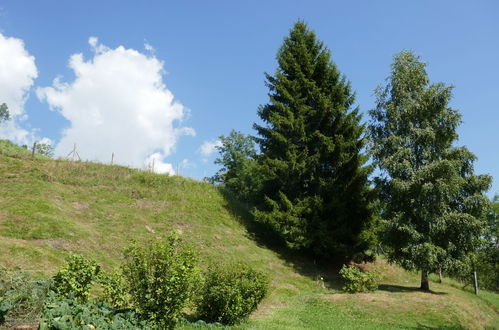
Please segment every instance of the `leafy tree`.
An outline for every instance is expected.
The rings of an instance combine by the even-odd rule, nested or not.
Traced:
[[[226,188],[233,192],[239,200],[248,202],[254,201],[259,190],[260,181],[259,178],[259,173],[255,159],[257,154],[254,143],[251,137],[236,131],[232,130],[228,137],[220,136],[221,146],[216,146],[221,156],[215,160],[215,164],[221,165],[223,167],[209,180],[213,183],[220,183]]]
[[[416,269],[422,272],[421,289],[429,290],[428,273],[435,272],[439,267],[450,270],[461,267],[471,252],[476,250],[481,243],[480,237],[485,227],[484,219],[489,201],[482,193],[490,187],[491,178],[486,175],[474,175],[473,164],[476,157],[464,147],[452,147],[452,143],[457,139],[456,129],[460,123],[461,114],[448,106],[451,96],[452,87],[440,83],[430,84],[424,63],[411,52],[405,51],[395,55],[387,85],[376,89],[377,100],[376,108],[370,111],[372,119],[370,126],[372,141],[371,147],[375,161],[383,173],[376,179],[381,192],[381,198],[385,202],[382,216],[385,222],[385,239],[390,248],[388,252],[390,260],[395,261],[407,269]]]
[[[358,108],[353,107],[355,98],[349,83],[331,60],[331,52],[302,21],[294,25],[277,54],[278,68],[274,75],[266,74],[270,102],[260,107],[258,113],[265,125],[253,125],[260,136],[256,138],[262,153],[258,158],[259,167],[263,177],[261,198],[257,205],[256,219],[271,226],[291,248],[308,249],[323,257],[351,257],[365,251],[370,246],[368,231],[372,218],[370,190],[368,186],[368,176],[372,169],[364,164],[368,158],[361,152],[365,145],[364,130]]]
[[[54,157],[53,156],[53,149],[50,143],[37,143],[35,146],[35,152],[50,158]]]
[[[487,228],[485,234],[485,239],[492,245],[499,247],[499,195],[496,194],[491,202],[491,207],[490,211],[487,216]]]
[[[9,113],[7,105],[4,103],[0,105],[0,122],[10,120],[10,113]]]
[[[475,267],[478,274],[478,278],[479,286],[486,289],[497,291],[499,291],[499,210],[499,195],[495,195],[492,201],[492,206],[490,211],[487,216],[487,225],[484,236],[485,244],[478,250]]]

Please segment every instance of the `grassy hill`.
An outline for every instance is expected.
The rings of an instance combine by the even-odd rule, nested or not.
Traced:
[[[111,269],[120,264],[122,249],[133,240],[142,241],[152,238],[160,238],[167,232],[176,231],[199,249],[204,264],[218,260],[244,261],[268,273],[272,279],[272,291],[249,320],[236,328],[254,329],[468,329],[499,328],[499,295],[482,291],[478,298],[451,280],[445,280],[443,284],[431,283],[432,293],[418,292],[419,274],[406,272],[381,260],[367,266],[379,271],[382,275],[378,292],[366,294],[344,294],[335,267],[319,268],[304,256],[294,256],[286,251],[269,248],[254,234],[257,230],[251,221],[251,216],[235,201],[212,185],[180,177],[170,177],[119,166],[112,166],[87,162],[71,162],[37,157],[32,161],[31,152],[0,140],[0,267],[19,268],[51,277],[69,252],[78,252],[94,259],[106,268]],[[317,279],[322,276],[325,280],[325,289]]]

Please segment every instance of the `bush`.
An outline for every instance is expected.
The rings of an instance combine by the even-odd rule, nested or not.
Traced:
[[[148,246],[142,247],[134,244],[125,251],[125,262],[122,269],[130,291],[132,302],[139,313],[157,327],[164,328],[173,328],[175,323],[179,318],[182,310],[192,295],[197,272],[196,264],[197,258],[193,250],[189,247],[176,235],[170,235],[165,240],[152,242]]]
[[[376,273],[370,272],[363,272],[354,266],[348,266],[344,265],[339,273],[345,282],[344,290],[350,293],[376,291],[377,287],[376,279],[377,277]]]
[[[210,267],[206,275],[205,281],[198,304],[198,310],[202,319],[211,322],[218,322],[229,325],[234,324],[246,317],[255,310],[268,291],[269,281],[267,277],[262,273],[257,271],[246,265],[240,264],[232,265],[220,265]]]
[[[66,297],[73,296],[81,302],[86,302],[88,299],[90,289],[93,283],[100,271],[100,268],[95,261],[88,259],[78,254],[72,254],[67,257],[66,262],[60,269],[53,279],[52,289],[61,297]]]
[[[125,278],[119,270],[116,270],[111,273],[101,273],[100,279],[100,283],[103,289],[102,293],[102,297],[104,301],[111,305],[113,308],[122,309],[131,307],[130,295],[128,289]]]
[[[151,329],[146,321],[142,321],[132,310],[118,311],[101,304],[85,304],[70,298],[64,298],[52,294],[48,299],[44,307],[40,323],[39,330],[73,329]]]
[[[7,321],[26,322],[31,322],[36,320],[41,313],[46,296],[50,286],[50,281],[45,279],[34,279],[28,272],[10,271],[0,269],[0,325]]]

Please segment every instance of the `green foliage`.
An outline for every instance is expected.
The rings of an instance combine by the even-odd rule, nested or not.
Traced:
[[[434,289],[443,294],[427,295],[423,304],[419,293],[409,290],[417,284],[416,275],[385,264],[383,259],[378,260],[383,273],[383,299],[360,299],[355,295],[337,297],[317,287],[314,276],[318,271],[312,259],[292,253],[282,256],[251,238],[239,218],[246,215],[239,206],[224,198],[219,189],[210,185],[178,177],[169,177],[157,188],[144,185],[135,179],[138,170],[89,162],[69,162],[61,160],[31,161],[22,156],[9,156],[3,147],[14,146],[0,142],[0,221],[0,264],[35,269],[52,276],[57,270],[65,249],[78,247],[88,257],[99,261],[100,266],[111,269],[120,265],[116,251],[129,244],[130,236],[143,243],[174,228],[184,231],[185,240],[198,246],[204,265],[210,260],[228,259],[250,263],[256,269],[271,273],[274,278],[269,296],[259,306],[258,311],[236,329],[328,329],[333,324],[345,329],[368,328],[414,328],[428,327],[454,329],[469,328],[480,329],[498,327],[499,315],[493,310],[499,308],[499,295],[482,290],[476,298],[470,290],[462,291],[460,285],[449,287],[450,279],[444,278],[444,283]],[[35,236],[42,239],[12,239],[6,233],[14,233],[21,228],[37,228],[45,236]],[[30,323],[16,320],[8,316],[5,326]],[[333,277],[327,276],[328,287],[342,285]],[[193,329],[196,325],[176,324],[181,329]],[[41,180],[41,174],[47,174],[51,180]],[[45,226],[48,217],[54,226]],[[141,197],[130,193],[140,191]],[[16,147],[27,152],[29,159],[31,151]],[[317,304],[310,304],[309,300],[316,300]],[[146,225],[156,232],[147,231]],[[483,300],[488,295],[490,301]]]
[[[50,284],[49,280],[39,278],[35,279],[28,272],[13,271],[9,271],[0,268],[0,325],[11,318],[20,321],[31,322],[37,319],[41,312]]]
[[[363,272],[358,268],[354,266],[348,266],[344,265],[339,273],[345,282],[344,290],[350,293],[363,292],[368,292],[375,291],[378,287],[376,282],[377,278],[377,274],[373,272]]]
[[[474,265],[478,275],[478,282],[480,288],[491,290],[499,292],[499,195],[495,195],[491,204],[491,208],[487,216],[487,226],[484,235],[484,245],[477,250],[475,265]]]
[[[0,122],[10,120],[10,113],[9,113],[7,105],[4,103],[3,102],[0,106]]]
[[[244,264],[235,264],[231,265],[224,264],[213,266],[209,268],[198,306],[198,310],[202,319],[212,322],[218,322],[229,325],[237,323],[246,317],[255,310],[268,291],[269,281],[266,275]]]
[[[95,261],[90,260],[79,254],[72,254],[67,257],[65,262],[53,278],[52,288],[60,297],[70,297],[74,296],[79,302],[85,302],[88,300],[90,289],[100,272],[100,268]]]
[[[473,271],[477,271],[478,284],[479,288],[499,292],[499,243],[498,239],[499,227],[499,196],[496,195],[491,202],[491,208],[487,216],[487,225],[483,236],[483,244],[473,253],[468,256],[461,264],[450,271],[449,275],[461,281],[465,286],[469,285],[473,285],[474,279]]]
[[[32,154],[31,150],[28,150],[27,146],[19,146],[13,143],[8,140],[0,140],[0,155],[4,155],[9,157],[22,158],[31,158]],[[34,158],[37,159],[47,160],[48,159],[44,156],[36,153]]]
[[[52,158],[54,154],[53,151],[52,145],[47,143],[37,143],[35,146],[35,152],[39,154],[47,157]]]
[[[102,296],[103,300],[112,306],[113,308],[122,309],[131,307],[131,304],[129,290],[124,276],[120,270],[116,270],[110,273],[101,272],[99,280],[100,284],[102,287]]]
[[[209,181],[213,183],[220,183],[226,188],[236,195],[238,200],[248,202],[254,202],[259,191],[261,182],[259,170],[255,159],[257,154],[255,148],[252,138],[236,131],[232,130],[228,137],[220,136],[221,146],[216,146],[221,156],[215,160],[215,164],[223,166]]]
[[[371,236],[361,234],[372,227],[371,193],[368,177],[372,170],[370,166],[365,165],[368,157],[362,152],[366,142],[358,108],[354,108],[355,97],[349,83],[331,60],[331,52],[303,22],[296,22],[277,54],[278,68],[273,76],[266,73],[270,102],[260,107],[258,113],[265,125],[253,125],[260,136],[255,139],[259,144],[262,153],[258,158],[259,169],[262,173],[263,179],[256,219],[271,226],[291,248],[308,249],[323,257],[352,257],[360,255],[372,245]]]
[[[194,288],[197,272],[197,257],[192,248],[185,244],[178,235],[170,235],[161,240],[151,242],[146,246],[140,246],[135,243],[125,250],[125,262],[122,269],[130,291],[132,302],[138,313],[155,325],[161,328],[172,328],[180,316],[182,310],[191,297]]]
[[[460,115],[458,111],[449,107],[452,88],[441,83],[430,84],[424,65],[413,53],[405,51],[395,56],[391,74],[385,87],[378,87],[376,91],[377,99],[376,108],[370,111],[371,117],[370,131],[372,139],[371,148],[375,161],[382,173],[377,182],[383,204],[384,238],[389,248],[387,256],[407,269],[422,270],[422,289],[429,289],[427,274],[441,268],[449,271],[461,265],[469,253],[474,252],[481,244],[481,237],[485,226],[484,219],[489,201],[483,194],[490,186],[491,178],[486,175],[474,175],[473,164],[476,157],[464,147],[455,148],[451,146],[457,138],[456,130],[460,122]]]
[[[124,330],[129,329],[151,329],[147,322],[143,321],[131,310],[118,311],[99,303],[93,304],[85,304],[74,299],[61,297],[53,294],[48,299],[44,306],[39,329],[44,330],[87,329],[103,329],[116,330],[120,329]]]
[[[478,251],[476,268],[478,273],[479,287],[499,292],[499,195],[496,195],[492,202],[492,207],[487,217],[488,225],[484,235],[485,243],[483,247]]]

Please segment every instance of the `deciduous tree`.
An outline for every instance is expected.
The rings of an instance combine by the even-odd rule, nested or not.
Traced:
[[[257,154],[255,149],[255,145],[251,137],[236,131],[232,130],[228,136],[220,136],[221,145],[216,147],[220,155],[214,162],[223,167],[209,180],[213,183],[219,183],[232,192],[240,201],[247,202],[253,202],[259,190],[260,182],[259,177],[259,173],[255,159]]]
[[[421,289],[429,290],[428,274],[436,271],[440,267],[450,270],[459,267],[481,243],[481,236],[485,227],[484,219],[489,201],[483,194],[490,186],[491,178],[486,175],[475,175],[473,165],[476,158],[466,147],[452,147],[458,137],[456,130],[461,121],[461,114],[449,106],[453,88],[442,83],[430,84],[424,63],[412,52],[404,51],[395,55],[387,85],[377,88],[376,108],[370,111],[372,120],[370,126],[372,140],[371,149],[382,174],[377,179],[384,205],[382,217],[385,221],[385,238],[389,248],[388,257],[408,269],[415,269],[422,272]]]
[[[0,122],[10,120],[10,113],[9,113],[7,105],[4,103],[0,105]]]

